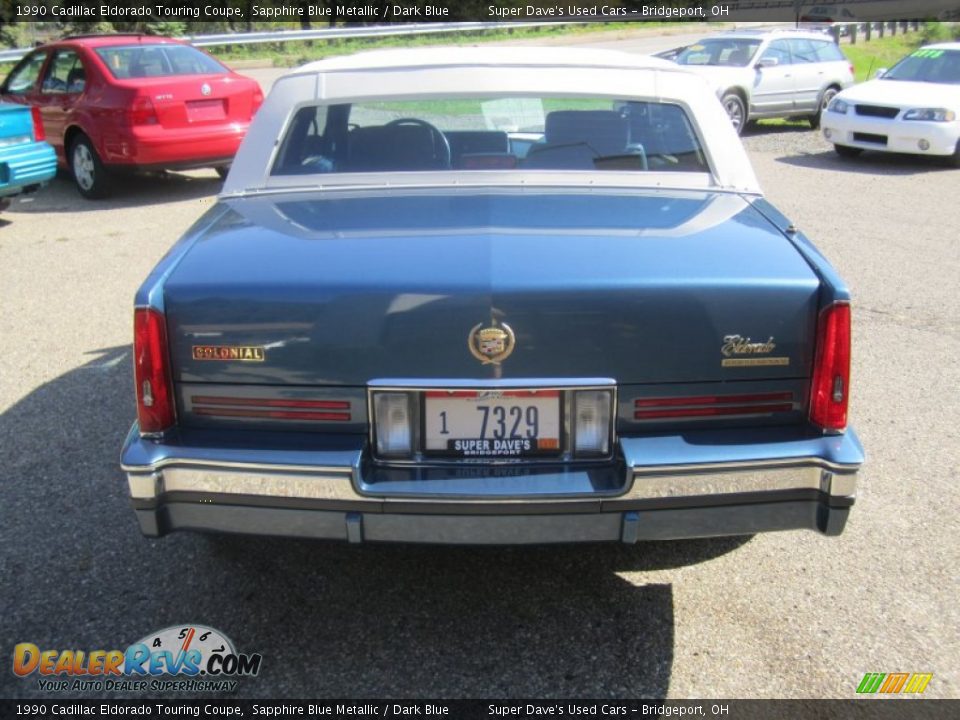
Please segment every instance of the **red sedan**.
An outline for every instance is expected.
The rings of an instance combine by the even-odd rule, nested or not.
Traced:
[[[108,195],[112,180],[119,170],[152,170],[212,167],[224,175],[264,95],[257,82],[232,71],[201,50],[175,40],[153,36],[113,35],[71,37],[39,47],[20,61],[0,87],[0,98],[39,107],[48,141],[55,147],[60,165],[71,170],[80,194],[90,199]]]

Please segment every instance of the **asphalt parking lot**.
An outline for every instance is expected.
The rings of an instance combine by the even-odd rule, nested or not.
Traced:
[[[869,455],[847,532],[832,540],[808,531],[728,539],[618,546],[501,549],[347,546],[281,539],[215,539],[183,533],[155,541],[140,537],[118,465],[119,447],[134,415],[130,352],[132,295],[142,279],[180,234],[212,204],[221,184],[212,170],[139,179],[101,203],[82,200],[66,178],[0,216],[0,438],[3,490],[0,506],[0,645],[7,663],[14,644],[27,641],[44,648],[113,649],[173,624],[199,623],[224,631],[242,651],[263,654],[263,672],[240,683],[240,697],[852,697],[864,672],[933,672],[926,696],[960,696],[960,611],[957,606],[960,529],[956,510],[960,414],[960,252],[960,172],[923,160],[875,155],[844,162],[811,130],[762,127],[744,139],[767,196],[816,242],[852,287],[856,304],[852,420]],[[8,668],[0,673],[0,697],[42,697],[35,678],[20,680]]]

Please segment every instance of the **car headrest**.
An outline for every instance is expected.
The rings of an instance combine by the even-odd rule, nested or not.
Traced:
[[[628,141],[628,129],[626,120],[619,112],[611,110],[564,110],[547,113],[545,120],[545,140],[548,145],[564,145],[585,143],[601,155],[617,154],[625,151]]]
[[[352,171],[395,171],[437,169],[443,167],[435,144],[436,140],[428,127],[414,124],[392,124],[394,125],[360,127],[351,131],[349,138],[349,156],[348,165]]]
[[[72,68],[67,76],[67,84],[68,92],[77,92],[82,91],[85,83],[85,72],[83,68]]]

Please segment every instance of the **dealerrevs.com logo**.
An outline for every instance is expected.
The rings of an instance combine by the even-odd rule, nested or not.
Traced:
[[[238,653],[230,639],[215,629],[200,625],[172,626],[147,636],[123,650],[75,650],[41,649],[33,643],[20,643],[15,646],[13,656],[13,673],[24,679],[37,676],[38,690],[52,692],[103,691],[231,691],[236,689],[240,677],[256,676],[260,670],[262,655]]]

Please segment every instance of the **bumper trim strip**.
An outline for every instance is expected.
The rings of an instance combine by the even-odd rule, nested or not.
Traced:
[[[623,497],[627,499],[648,499],[714,496],[733,494],[769,492],[804,489],[821,490],[832,495],[847,497],[855,495],[855,473],[836,475],[825,471],[813,464],[793,467],[772,467],[765,464],[733,470],[712,468],[698,471],[634,474],[634,483]]]

